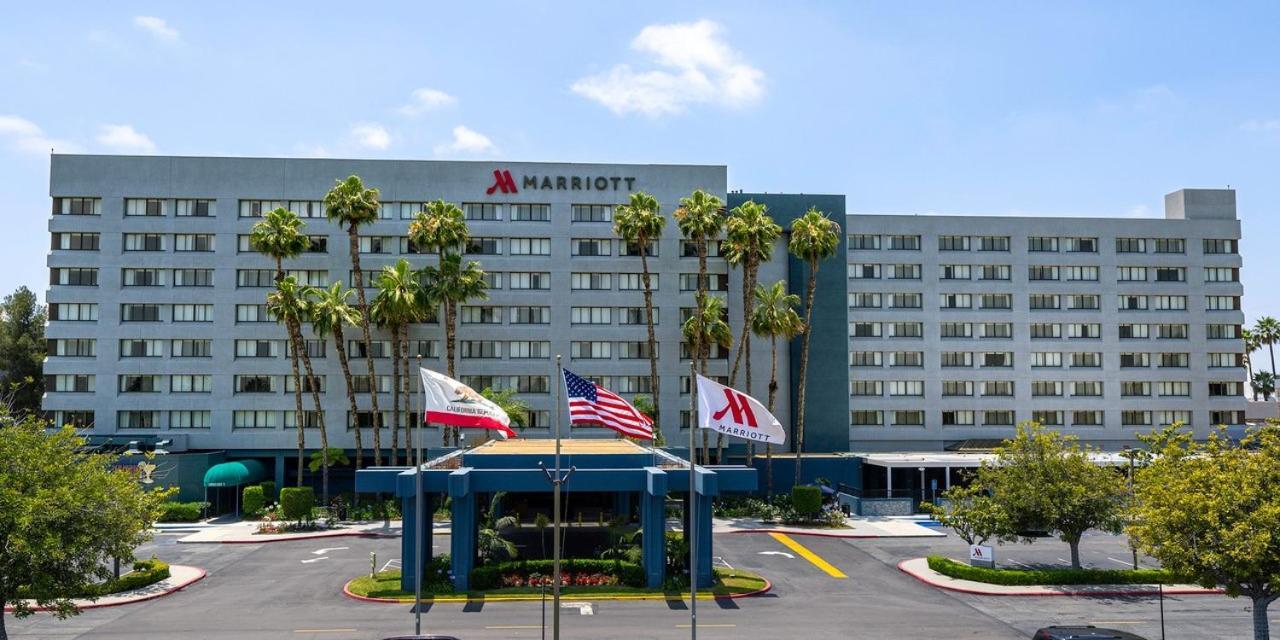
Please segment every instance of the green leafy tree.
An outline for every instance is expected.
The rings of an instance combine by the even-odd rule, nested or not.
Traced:
[[[1018,425],[1015,437],[995,449],[995,460],[984,462],[978,471],[977,484],[992,495],[1006,525],[997,534],[1000,539],[1010,541],[1024,539],[1020,532],[1043,531],[1055,534],[1070,547],[1072,568],[1080,569],[1079,546],[1083,534],[1092,528],[1116,534],[1122,529],[1123,513],[1128,494],[1123,476],[1111,468],[1100,466],[1089,459],[1089,449],[1080,445],[1077,438],[1046,429],[1034,421],[1026,421]]]
[[[1271,371],[1274,377],[1277,374],[1274,353],[1274,347],[1277,342],[1280,342],[1280,321],[1273,317],[1269,316],[1265,316],[1258,319],[1253,330],[1254,335],[1256,336],[1260,345],[1264,345],[1268,347],[1270,357]]]
[[[657,411],[654,397],[646,394],[641,394],[634,397],[631,404],[643,415],[649,418],[654,424],[654,438],[652,444],[660,447],[665,445],[665,438],[657,420]]]
[[[712,296],[707,296],[700,299],[695,310],[682,326],[682,332],[685,342],[691,346],[691,358],[705,360],[712,344],[717,345],[727,349],[732,343],[732,331],[725,319],[727,317],[726,304],[723,298]],[[709,463],[708,439],[704,431],[702,445],[702,464]]]
[[[744,320],[738,340],[738,347],[729,376],[729,386],[735,386],[740,363],[744,364],[744,388],[750,395],[752,388],[752,373],[750,347],[751,343],[750,319],[753,313],[754,295],[760,264],[771,259],[773,247],[783,230],[769,215],[765,205],[749,200],[731,210],[725,222],[725,239],[723,243],[723,252],[729,264],[743,268],[742,299]],[[723,457],[724,434],[717,434],[717,461]],[[747,461],[753,457],[755,443],[748,441]]]
[[[352,428],[354,437],[356,465],[357,470],[363,467],[363,451],[362,430],[359,423],[355,418],[358,414],[358,408],[345,340],[344,331],[345,326],[358,326],[360,322],[360,312],[349,305],[352,290],[344,288],[341,282],[334,282],[327,288],[313,288],[308,290],[308,300],[312,330],[321,341],[332,335],[341,370],[343,375],[350,414],[353,420]]]
[[[346,454],[344,449],[336,447],[314,450],[309,457],[308,467],[313,473],[325,467],[342,466],[350,464],[350,460]]]
[[[6,639],[3,608],[13,605],[15,617],[24,617],[33,613],[29,601],[52,609],[58,618],[76,614],[77,610],[70,598],[113,576],[108,558],[132,559],[134,548],[150,538],[150,531],[172,490],[145,491],[134,472],[116,467],[116,456],[86,452],[86,442],[69,427],[48,431],[49,424],[30,415],[17,420],[7,415],[0,417],[0,545],[0,640]]]
[[[1264,370],[1254,374],[1250,383],[1255,395],[1261,394],[1264,400],[1270,400],[1271,395],[1275,393],[1275,386],[1276,380],[1274,375],[1270,372]]]
[[[339,180],[323,199],[328,219],[347,229],[349,240],[349,254],[352,265],[367,371],[370,382],[370,396],[372,416],[374,465],[381,465],[381,434],[382,418],[379,404],[377,379],[372,352],[369,307],[365,290],[364,277],[360,262],[359,229],[377,220],[380,208],[378,189],[366,188],[359,177],[353,175],[344,180]]]
[[[481,395],[501,408],[509,416],[512,426],[522,429],[528,426],[530,407],[523,401],[516,396],[516,391],[510,388],[498,390],[487,387],[480,391]]]
[[[370,309],[376,324],[390,328],[392,351],[393,423],[392,427],[391,464],[396,464],[399,431],[404,430],[404,456],[407,461],[410,457],[411,441],[408,427],[402,419],[402,415],[408,417],[408,407],[402,412],[402,400],[407,402],[407,391],[402,385],[405,364],[407,359],[407,337],[409,324],[417,317],[420,307],[420,297],[425,295],[420,283],[420,276],[410,265],[407,259],[402,258],[394,264],[383,268],[377,281],[377,291]]]
[[[755,303],[750,321],[752,332],[756,335],[770,340],[771,353],[770,376],[767,407],[771,414],[774,410],[778,387],[777,376],[778,338],[789,340],[803,331],[804,323],[795,309],[800,303],[800,299],[797,295],[788,293],[784,281],[778,281],[767,287],[757,284],[753,293]],[[772,448],[771,443],[766,443],[766,491],[768,496],[772,496],[773,488]]]
[[[680,199],[679,206],[674,214],[677,225],[684,238],[695,245],[698,254],[699,268],[695,299],[695,309],[705,309],[704,303],[707,292],[707,264],[708,244],[719,236],[724,225],[723,202],[717,197],[701,189],[696,189],[689,197]],[[693,336],[695,342],[690,342],[691,358],[697,363],[699,372],[704,376],[707,372],[707,355],[710,349],[705,349],[701,339],[708,334],[706,329],[696,327],[685,337]],[[705,429],[702,434],[702,463],[706,465],[709,461],[709,434]],[[695,311],[694,317],[702,316],[700,312]],[[730,343],[733,336],[730,331]]]
[[[982,487],[975,483],[963,486],[954,486],[940,494],[944,504],[925,503],[920,505],[941,524],[953,530],[956,535],[970,545],[982,545],[987,541],[1007,529],[1004,515],[998,503],[989,496]]]
[[[648,358],[650,366],[650,389],[653,396],[653,413],[647,414],[655,423],[655,443],[662,444],[661,425],[658,421],[658,412],[660,405],[660,396],[658,370],[658,347],[655,333],[654,310],[652,298],[651,276],[648,263],[650,247],[661,237],[667,221],[661,213],[658,201],[650,194],[643,192],[630,193],[628,204],[617,206],[614,217],[614,233],[624,241],[637,248],[641,263],[641,279],[646,316]]]
[[[1230,597],[1246,597],[1251,600],[1255,640],[1269,639],[1268,607],[1280,594],[1280,522],[1280,431],[1272,424],[1252,432],[1236,447],[1222,432],[1214,433],[1203,443],[1196,442],[1176,425],[1146,437],[1152,456],[1136,473],[1135,488],[1137,499],[1134,516],[1127,529],[1140,550],[1158,559],[1166,570],[1207,587],[1222,587]]]
[[[21,415],[39,415],[44,389],[42,367],[46,352],[44,332],[47,317],[46,308],[38,303],[36,295],[26,287],[20,287],[0,303],[0,364],[0,388],[12,396],[9,400],[13,413]]]
[[[796,462],[794,483],[800,484],[803,454],[808,366],[813,308],[816,301],[816,288],[818,271],[821,262],[835,256],[839,247],[841,230],[840,225],[815,208],[810,208],[806,213],[792,222],[789,244],[789,252],[807,264],[808,270],[804,325],[798,385],[795,437]]]

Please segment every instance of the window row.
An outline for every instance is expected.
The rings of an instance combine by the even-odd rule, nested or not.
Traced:
[[[933,425],[946,427],[967,426],[990,426],[1009,427],[1014,426],[1018,418],[1029,418],[1047,426],[1100,427],[1105,425],[1106,416],[1103,410],[1033,410],[1020,415],[1012,409],[995,409],[991,410],[944,410],[937,413],[937,421]],[[880,426],[903,426],[926,427],[924,410],[859,409],[850,412],[850,427]],[[1166,426],[1178,423],[1191,426],[1193,412],[1188,410],[1121,410],[1119,423],[1123,426]],[[1208,414],[1210,425],[1244,425],[1244,412],[1237,410],[1210,410]]]
[[[925,322],[905,321],[884,322],[860,320],[849,322],[849,336],[853,338],[924,338]],[[1015,337],[1014,322],[939,322],[938,336],[942,338],[964,338],[1011,339]],[[1028,323],[1029,337],[1033,339],[1102,339],[1102,323]],[[1183,340],[1190,339],[1190,325],[1186,323],[1123,323],[1116,326],[1119,339],[1145,339],[1150,338]],[[1242,325],[1213,323],[1205,325],[1204,338],[1209,339],[1240,339]]]
[[[849,248],[855,250],[894,250],[917,251],[922,250],[923,238],[920,234],[850,234],[847,239]],[[1011,236],[938,235],[936,248],[941,252],[966,252],[970,251],[1001,252],[1010,252]],[[1027,241],[1027,252],[1099,253],[1101,244],[1098,237],[1072,237],[1028,236]],[[1113,240],[1116,254],[1146,253],[1171,254],[1185,254],[1187,242],[1185,238],[1160,238],[1118,237]],[[1202,239],[1202,249],[1204,254],[1234,254],[1238,252],[1237,239]]]
[[[941,380],[940,397],[1014,397],[1016,382],[1011,380],[973,381],[975,380]],[[925,397],[925,382],[921,380],[852,380],[850,384],[849,395],[855,397],[902,396]],[[1087,381],[1033,380],[1029,382],[1029,397],[1104,397],[1104,381]],[[1121,381],[1119,387],[1121,397],[1192,397],[1192,383],[1188,381]],[[1239,381],[1211,381],[1206,383],[1206,392],[1209,397],[1241,397],[1244,392],[1244,383]]]
[[[926,367],[926,354],[922,351],[858,351],[849,351],[849,366],[859,368],[898,367]],[[1035,351],[1026,354],[1031,368],[1101,368],[1103,364],[1103,354],[1099,352],[1077,352]],[[944,351],[939,353],[938,366],[946,368],[981,366],[1005,368],[1013,366],[1013,352],[996,351],[991,352]],[[1190,368],[1191,354],[1186,352],[1128,352],[1119,354],[1119,368]],[[1206,353],[1207,368],[1240,368],[1245,366],[1243,353],[1219,352]]]

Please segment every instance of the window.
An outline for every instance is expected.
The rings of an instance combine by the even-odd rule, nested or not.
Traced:
[[[962,236],[947,235],[938,237],[938,251],[970,251],[970,240],[969,236]]]
[[[923,352],[917,351],[900,351],[891,353],[890,367],[923,367]]]
[[[465,219],[471,221],[496,221],[501,220],[501,205],[490,203],[463,203],[462,207]]]
[[[282,201],[252,200],[241,200],[239,204],[239,217],[244,218],[248,217],[255,218],[264,217],[266,213],[275,209],[284,207]]]
[[[1187,297],[1184,295],[1159,295],[1151,297],[1152,307],[1156,310],[1174,310],[1185,311],[1187,308]]]
[[[490,290],[502,288],[503,275],[501,272],[484,272],[481,277],[485,285],[485,288]]]
[[[67,393],[91,393],[95,391],[95,382],[96,376],[85,374],[59,374],[44,376],[46,390],[54,392]]]
[[[1072,310],[1099,310],[1101,307],[1100,296],[1096,294],[1074,294],[1067,297],[1068,308]]]
[[[500,239],[488,237],[471,237],[466,244],[464,248],[464,253],[471,255],[500,255]]]
[[[1150,382],[1136,381],[1121,381],[1121,397],[1143,397],[1150,396]]]
[[[1071,354],[1071,368],[1101,368],[1102,364],[1102,354],[1095,352],[1075,352]]]
[[[1239,282],[1239,268],[1213,267],[1206,267],[1204,270],[1204,280],[1206,283],[1223,282]]]
[[[878,380],[854,380],[850,382],[850,396],[883,396],[883,382]]]
[[[617,343],[618,357],[621,359],[649,359],[650,353],[647,342],[641,341],[625,341]]]
[[[1083,253],[1098,253],[1098,243],[1097,238],[1064,238],[1066,252]]]
[[[1133,295],[1121,294],[1118,298],[1118,309],[1122,311],[1144,310],[1148,309],[1148,297],[1144,295]]]
[[[121,358],[163,357],[163,342],[158,339],[121,339],[119,343],[119,354]]]
[[[411,340],[409,350],[411,357],[426,358],[440,358],[440,343],[436,340]]]
[[[172,322],[213,322],[213,304],[172,304]]]
[[[121,304],[121,322],[160,322],[160,305],[152,304]]]
[[[550,274],[545,272],[514,272],[508,274],[509,288],[513,290],[548,290],[550,287]]]
[[[215,251],[215,236],[212,234],[175,234],[174,239],[174,250],[177,252],[211,252]]]
[[[923,323],[919,322],[894,322],[889,324],[890,332],[890,337],[897,338],[919,338],[923,337]]]
[[[909,250],[918,251],[921,247],[921,236],[917,235],[891,235],[889,238],[889,250]]]
[[[892,412],[893,419],[892,426],[924,426],[924,412],[921,410],[896,410]]]
[[[970,352],[942,352],[941,357],[941,367],[973,367],[973,354]]]
[[[501,324],[501,307],[467,306],[462,307],[460,315],[462,324]]]
[[[945,309],[968,309],[972,307],[971,294],[949,294],[945,293],[940,295],[940,308]]]
[[[1121,422],[1123,426],[1148,426],[1152,424],[1151,411],[1127,410],[1121,412]]]
[[[1063,412],[1054,410],[1032,410],[1032,420],[1046,426],[1059,426],[1064,424]]]
[[[1241,326],[1232,324],[1206,324],[1206,339],[1226,339],[1237,340],[1241,339]]]
[[[951,411],[942,411],[941,418],[943,426],[971,426],[976,424],[975,412],[970,410],[951,410]]]
[[[851,367],[882,367],[882,354],[877,351],[849,351],[849,363]]]
[[[367,394],[371,392],[371,383],[369,375],[352,375],[352,386],[357,393],[363,393]],[[392,389],[392,377],[389,375],[377,375],[378,393],[390,393]],[[482,389],[484,387],[474,387]],[[385,426],[387,421],[383,421]]]
[[[53,215],[101,215],[101,198],[70,197],[55,197],[53,200]]]
[[[646,375],[632,375],[630,376],[616,376],[614,379],[614,385],[613,390],[619,393],[652,393],[651,379]]]
[[[643,325],[647,324],[647,313],[645,307],[621,307],[617,309],[620,325]],[[655,307],[653,311],[654,316],[653,321],[655,325],[661,324],[659,316],[660,309]]]
[[[1062,367],[1062,354],[1059,352],[1031,352],[1031,366],[1035,368]]]
[[[1034,293],[1029,295],[1029,308],[1032,310],[1048,310],[1061,308],[1060,300],[1060,296],[1053,294],[1036,294]]]
[[[1156,339],[1167,339],[1184,340],[1189,338],[1189,328],[1187,324],[1180,324],[1168,323],[1164,324],[1156,324]]]
[[[971,280],[971,269],[970,265],[940,265],[940,279],[945,280]]]
[[[1072,412],[1072,426],[1102,426],[1104,423],[1104,412],[1096,410],[1077,410]]]
[[[883,426],[883,412],[876,410],[854,410],[850,412],[850,426]]]
[[[1155,253],[1174,254],[1186,254],[1185,243],[1185,239],[1179,238],[1158,238],[1154,240],[1155,249]]]
[[[1011,279],[1011,267],[1008,265],[981,265],[980,280],[986,280],[1007,281]]]
[[[1168,353],[1160,353],[1159,367],[1163,368],[1189,368],[1189,353],[1166,352]]]
[[[1186,271],[1185,267],[1155,267],[1155,281],[1160,282],[1185,282],[1186,278]]]
[[[698,257],[699,244],[695,242],[685,240],[681,242],[681,257],[688,258],[694,258]],[[722,254],[722,243],[719,241],[707,241],[707,257],[720,257]]]
[[[625,257],[640,257],[642,252],[639,244],[632,242],[619,242],[619,255]],[[655,257],[659,255],[659,245],[657,240],[652,240],[648,245],[643,252],[648,257]]]
[[[313,390],[318,393],[323,394],[326,390],[326,377],[321,375],[306,376],[304,372],[300,377],[302,381],[302,391],[310,394]],[[285,393],[293,393],[297,387],[292,376],[285,376]]]
[[[234,410],[233,414],[232,427],[238,429],[254,428],[265,429],[276,428],[276,418],[277,412],[273,411],[255,410]]]
[[[175,215],[178,217],[211,217],[215,216],[215,204],[213,200],[207,199],[178,199],[175,204]]]
[[[529,324],[549,324],[551,319],[550,307],[544,306],[518,306],[510,308],[510,323],[526,325]]]
[[[1116,253],[1146,253],[1146,238],[1129,238],[1119,237],[1115,239],[1115,249]]]
[[[880,293],[848,293],[848,303],[850,308],[881,308],[882,304],[882,298]]]
[[[973,396],[973,381],[963,380],[960,381],[943,381],[941,396],[946,397]]]
[[[578,256],[587,257],[596,256],[607,256],[611,255],[611,241],[607,239],[593,239],[575,238],[571,240],[571,256]]]
[[[1013,367],[1013,352],[986,352],[982,354],[982,367],[987,368],[1009,368]]]
[[[1190,397],[1190,383],[1183,381],[1163,381],[1158,383],[1157,388],[1157,395],[1164,397]]]
[[[509,358],[514,359],[544,359],[550,357],[550,345],[549,341],[510,341],[507,345],[507,353]]]
[[[969,338],[973,336],[971,323],[957,322],[944,322],[940,324],[940,338]]]
[[[879,279],[881,276],[881,265],[877,264],[849,264],[848,269],[850,279]]]
[[[279,356],[279,341],[271,340],[237,339],[235,342],[235,358],[274,358]]]
[[[1145,339],[1150,337],[1148,324],[1121,324],[1118,328],[1118,335],[1120,339]]]
[[[617,274],[618,282],[618,289],[621,291],[642,291],[644,287],[643,284],[643,274],[637,273],[621,273]],[[658,282],[658,274],[650,274],[649,278],[651,290],[656,291],[659,289]]]
[[[1121,266],[1117,268],[1117,280],[1120,282],[1144,282],[1148,280],[1147,267]]]
[[[980,238],[980,243],[979,250],[987,252],[997,251],[1006,252],[1010,250],[1010,238],[1007,236],[985,236]]]
[[[71,338],[69,339],[50,339],[46,340],[47,354],[51,356],[68,357],[96,357],[96,340],[91,338]]]
[[[212,390],[212,379],[210,375],[175,374],[170,376],[170,391],[176,393],[210,393]]]
[[[1032,281],[1046,281],[1059,279],[1059,272],[1058,267],[1045,265],[1032,265],[1028,267],[1028,279]]]
[[[1205,305],[1206,310],[1211,311],[1238,310],[1241,308],[1240,296],[1205,296]]]
[[[261,322],[276,322],[274,315],[270,312],[265,304],[256,305],[252,304],[236,304],[236,323]]]
[[[327,341],[318,339],[303,339],[303,347],[308,358],[316,359],[322,359],[326,357],[326,349]],[[293,351],[292,344],[286,343],[286,353],[292,357]]]
[[[1206,254],[1236,254],[1238,251],[1238,241],[1233,239],[1203,239],[1203,252]]]
[[[1244,394],[1243,383],[1236,381],[1230,381],[1218,382],[1212,381],[1208,383],[1208,395],[1211,397],[1236,397]]]
[[[177,410],[169,412],[169,429],[207,429],[211,428],[211,411],[207,410]]]
[[[983,309],[1012,309],[1012,294],[1001,293],[999,294],[982,294],[980,297],[980,307]]]
[[[118,429],[159,429],[161,425],[161,412],[157,411],[131,410],[126,410],[117,412]]]
[[[237,269],[236,273],[237,277],[237,288],[269,288],[275,286],[275,274],[274,270],[268,269]]]
[[[271,393],[276,390],[275,377],[270,375],[250,374],[234,376],[234,388],[236,393]]]
[[[1057,237],[1028,237],[1028,252],[1059,252]]]
[[[915,380],[895,381],[890,381],[888,387],[888,396],[913,396],[918,397],[924,395],[924,382]]]
[[[983,426],[1012,426],[1015,422],[1015,412],[1011,410],[987,410],[983,412]]]
[[[1150,366],[1150,354],[1143,352],[1129,352],[1120,354],[1120,368],[1145,368]]]
[[[119,393],[155,393],[161,391],[162,381],[162,376],[158,375],[123,374],[118,376],[119,388]]]
[[[178,287],[213,287],[213,275],[214,271],[211,269],[173,269],[173,286]]]
[[[728,291],[728,274],[722,274],[708,273],[706,276],[706,290],[713,291]],[[681,291],[695,291],[697,288],[699,274],[695,273],[681,273],[679,276],[679,285]]]
[[[1099,281],[1099,271],[1097,266],[1070,266],[1062,268],[1063,279],[1067,281]]]
[[[880,241],[880,236],[873,234],[850,234],[847,236],[849,249],[856,250],[879,250],[881,246]]]
[[[850,336],[856,338],[869,338],[881,336],[881,323],[875,322],[870,322],[859,321],[850,323]]]
[[[571,273],[571,289],[576,290],[610,290],[612,287],[612,281],[611,274],[607,273]]]
[[[1215,425],[1223,424],[1224,425],[1239,425],[1245,423],[1245,411],[1215,410],[1209,412],[1210,418],[1210,422]]]
[[[95,232],[64,232],[51,234],[51,250],[99,251],[100,234]]]
[[[1097,339],[1101,338],[1101,325],[1097,323],[1069,323],[1067,326],[1067,337],[1070,339]]]
[[[1214,352],[1208,354],[1208,367],[1213,368],[1239,368],[1244,366],[1244,354],[1240,353],[1220,353]]]
[[[1075,381],[1071,383],[1072,387],[1072,397],[1101,397],[1103,394],[1103,385],[1101,381]]]
[[[286,275],[295,278],[299,285],[306,286],[325,287],[329,285],[329,274],[327,270],[321,269],[291,269],[286,272]],[[274,281],[271,285],[274,286]]]
[[[890,279],[910,279],[919,280],[921,277],[921,265],[917,264],[897,264],[892,265]]]
[[[164,235],[152,233],[125,233],[123,236],[123,245],[124,251],[164,251]]]
[[[153,217],[165,215],[165,201],[158,199],[127,198],[125,201],[125,216],[149,216]]]
[[[991,339],[1007,339],[1013,337],[1013,327],[1012,323],[989,322],[980,324],[981,330],[981,337]]]
[[[550,220],[550,205],[546,204],[512,204],[510,207],[510,221],[541,221],[545,222]]]
[[[95,268],[50,268],[50,284],[55,285],[78,286],[98,286],[98,270]]]
[[[890,300],[890,308],[900,308],[915,309],[922,308],[923,295],[919,293],[896,293],[891,295]]]
[[[610,205],[572,205],[571,210],[571,218],[573,222],[608,222],[612,221],[614,207]]]
[[[572,307],[570,320],[572,324],[612,324],[612,308],[608,307]]]
[[[366,351],[365,344],[362,340],[348,340],[348,352],[351,359],[362,359],[366,358],[366,352],[371,357],[377,359],[384,359],[389,357],[392,351],[390,341],[388,340],[372,340],[369,345],[369,349]]]
[[[359,252],[362,254],[390,254],[393,250],[392,238],[385,236],[359,236]]]
[[[172,340],[170,348],[171,357],[176,358],[204,358],[211,357],[211,340],[203,339],[180,339],[178,340]]]

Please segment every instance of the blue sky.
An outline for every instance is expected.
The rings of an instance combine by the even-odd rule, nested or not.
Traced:
[[[99,153],[439,158],[728,164],[731,189],[847,193],[849,210],[864,212],[1161,216],[1163,194],[1181,187],[1236,187],[1243,221],[1247,317],[1280,312],[1280,295],[1269,286],[1280,260],[1268,243],[1280,230],[1273,205],[1280,200],[1280,3],[801,3],[780,3],[422,3],[23,3],[10,5],[0,26],[0,208],[9,224],[0,238],[0,291],[24,284],[41,291],[46,281],[48,147]]]

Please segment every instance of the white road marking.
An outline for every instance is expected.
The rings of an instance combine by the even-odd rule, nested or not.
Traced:
[[[780,551],[762,551],[757,553],[760,555],[772,555],[783,556],[790,559],[794,559],[796,557],[794,555],[788,552]]]
[[[1116,559],[1112,557],[1107,557],[1108,560],[1127,567],[1132,566],[1132,561],[1124,561]]]
[[[299,561],[304,564],[313,563],[322,560],[326,560],[329,558],[326,556],[310,559]]]
[[[328,553],[333,551],[344,550],[348,550],[350,547],[337,547],[333,548],[324,548],[311,552],[314,555],[324,555]]]
[[[400,567],[401,561],[397,559],[393,559],[395,560],[390,560],[385,563],[380,571],[380,572],[384,572],[388,570],[391,566]]]
[[[724,566],[733,572],[734,567],[729,563],[719,556],[715,556],[713,559],[713,563],[718,563]]]
[[[578,609],[580,614],[584,616],[590,616],[594,615],[594,607],[592,603],[586,602],[561,602],[561,609]]]

